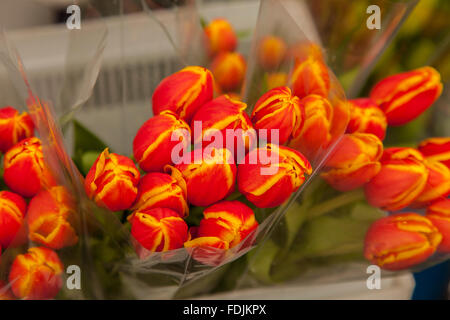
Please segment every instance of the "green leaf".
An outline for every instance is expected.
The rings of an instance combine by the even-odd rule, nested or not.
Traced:
[[[92,160],[95,152],[97,155],[103,151],[107,146],[104,142],[88,129],[79,122],[73,119],[74,133],[74,146],[73,159],[78,168],[84,173],[87,174],[86,167],[88,171],[90,167],[88,165]]]

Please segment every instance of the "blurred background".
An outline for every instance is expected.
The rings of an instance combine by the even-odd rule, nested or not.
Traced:
[[[67,53],[67,31],[63,25],[68,17],[66,10],[69,5],[78,3],[88,15],[81,17],[95,23],[96,12],[101,11],[103,17],[110,17],[107,27],[120,28],[122,23],[118,16],[123,13],[132,17],[127,23],[127,27],[136,38],[127,42],[127,54],[134,56],[133,62],[126,65],[125,72],[127,79],[127,101],[130,105],[129,110],[142,118],[142,110],[149,110],[148,106],[142,107],[142,101],[149,101],[149,96],[160,79],[178,69],[180,64],[174,54],[167,54],[171,49],[167,39],[163,40],[165,31],[155,24],[153,29],[148,29],[151,24],[141,10],[144,1],[149,9],[164,20],[164,8],[170,7],[170,0],[131,0],[127,1],[111,0],[95,1],[95,10],[91,10],[86,1],[52,0],[0,0],[0,24],[17,47],[39,91],[51,96],[58,90]],[[363,87],[359,91],[358,96],[366,95],[374,83],[388,75],[428,65],[435,67],[441,74],[444,85],[443,94],[434,107],[406,126],[391,129],[386,144],[410,146],[429,136],[450,136],[450,0],[421,0],[413,10],[391,44],[379,58]],[[225,17],[230,21],[239,36],[239,51],[245,55],[249,53],[253,29],[257,21],[259,0],[198,0],[196,4],[202,19],[208,20],[217,17]],[[108,110],[111,117],[111,126],[117,125],[115,112],[122,112],[115,107],[123,98],[117,91],[121,71],[112,50],[106,49],[104,57],[109,67],[101,71],[91,96],[77,117],[88,126],[96,127],[99,117],[97,110]],[[450,263],[446,262],[415,274],[416,286],[412,297],[418,299],[448,299]],[[315,7],[329,13],[323,16],[324,24],[341,11],[362,13],[370,1],[320,0]],[[0,69],[0,105],[8,104],[10,92],[7,86],[1,86],[2,73]],[[118,130],[118,137],[106,137],[101,135],[110,134],[111,128],[99,129],[95,132],[102,138],[109,138],[114,148],[114,140],[119,145],[123,144]],[[321,36],[326,37],[329,44],[338,43],[342,40],[324,27]],[[351,75],[337,72],[343,86]],[[63,115],[66,111],[62,104],[54,106],[58,115]],[[119,47],[121,42],[111,41],[106,46]],[[342,28],[346,28],[344,20]]]

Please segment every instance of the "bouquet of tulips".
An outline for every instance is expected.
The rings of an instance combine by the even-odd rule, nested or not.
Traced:
[[[132,136],[123,136],[126,146],[132,146],[132,153],[118,153],[79,122],[74,121],[75,148],[72,161],[65,149],[62,136],[51,107],[58,100],[43,96],[32,87],[20,60],[6,40],[4,50],[15,87],[30,111],[31,119],[9,107],[1,110],[0,143],[4,150],[3,179],[10,191],[3,191],[0,246],[8,249],[1,257],[0,294],[7,298],[43,299],[89,297],[165,298],[207,292],[222,284],[229,289],[236,278],[264,283],[290,279],[324,258],[356,259],[363,251],[367,259],[385,269],[398,270],[422,263],[436,252],[448,253],[448,195],[450,191],[450,172],[445,163],[449,143],[447,138],[424,141],[417,150],[409,148],[382,148],[387,125],[401,125],[415,118],[437,99],[442,89],[438,72],[428,67],[384,79],[374,87],[369,98],[346,100],[343,88],[327,64],[327,53],[317,40],[307,36],[286,11],[281,1],[267,0],[262,2],[252,50],[248,58],[248,66],[235,50],[236,35],[225,20],[214,20],[204,30],[205,55],[210,59],[187,65],[162,79],[151,93],[151,107],[146,101],[139,116],[142,124],[132,128]],[[99,38],[89,38],[95,46],[80,81],[90,80],[78,92],[71,105],[73,113],[86,101],[101,67],[101,53],[106,36],[99,31]],[[94,284],[82,276],[81,295],[63,283],[69,281],[65,268],[76,265],[97,280]],[[385,211],[397,211],[410,206],[427,208],[427,217],[414,213],[398,213],[385,217]],[[33,125],[37,128],[40,139],[33,137]],[[242,96],[235,95],[243,83]],[[81,38],[73,38],[74,46]]]

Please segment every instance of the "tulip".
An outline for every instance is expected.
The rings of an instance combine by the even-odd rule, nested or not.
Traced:
[[[13,191],[24,197],[32,197],[44,187],[49,187],[55,184],[54,180],[50,171],[46,164],[44,162],[44,158],[41,143],[39,139],[35,137],[31,137],[23,140],[8,150],[4,156],[4,180],[7,186]]]
[[[302,185],[305,180],[305,174],[311,174],[312,170],[311,166],[307,159],[298,151],[282,146],[277,146],[273,144],[268,144],[264,147],[256,148],[249,152],[245,158],[243,163],[238,165],[238,172],[237,181],[239,190],[251,203],[260,208],[269,208],[278,206],[284,203],[290,196],[294,192]]]
[[[278,87],[285,86],[287,85],[288,77],[288,75],[284,72],[276,72],[272,73],[267,73],[266,76],[267,89],[270,90],[274,89]]]
[[[237,152],[241,155],[256,142],[256,134],[252,126],[250,119],[245,111],[247,104],[236,100],[232,100],[229,96],[223,95],[202,106],[192,119],[191,126],[194,132],[194,143],[206,147],[209,145],[219,148],[227,148],[231,151],[238,157]]]
[[[290,46],[287,52],[287,58],[292,59],[297,62],[306,61],[309,57],[320,61],[324,61],[324,56],[321,47],[317,44],[313,42],[309,41],[302,41]]]
[[[357,132],[366,133],[370,133],[376,135],[380,140],[384,140],[386,132],[387,124],[386,117],[381,109],[369,98],[361,98],[357,99],[349,100],[350,112],[350,120],[347,127],[347,133],[353,133]]]
[[[450,168],[450,137],[433,137],[435,138],[430,138],[423,141],[419,144],[418,149],[425,157],[428,160],[434,161],[438,161]]]
[[[182,175],[186,183],[187,189],[187,199],[190,204],[198,206],[208,206],[223,199],[233,192],[236,178],[236,173],[237,169],[231,152],[227,149],[220,149],[212,148],[209,153],[207,148],[192,151],[184,156],[182,163],[178,164],[174,167],[167,167],[168,170]],[[200,153],[199,159],[196,157]]]
[[[43,190],[31,199],[27,213],[28,221],[28,232],[30,240],[46,246],[52,249],[60,249],[69,246],[75,245],[78,241],[77,234],[73,226],[75,219],[76,221],[75,201],[65,187],[61,186],[56,186],[47,190]]]
[[[424,190],[428,177],[428,171],[426,167],[423,163],[424,159],[420,152],[411,148],[386,148],[381,159],[381,168],[378,174],[370,181],[365,186],[365,194],[368,202],[373,206],[381,208],[390,211],[396,211],[406,207],[412,203],[420,194]]]
[[[225,52],[220,54],[215,58],[211,64],[211,70],[217,85],[223,91],[235,91],[240,90],[243,81],[245,76],[246,68],[246,62],[243,56],[236,52]]]
[[[20,113],[15,109],[9,106],[0,109],[0,150],[3,154],[10,148],[16,144],[20,141],[26,138],[32,137],[34,133],[34,125],[31,117],[25,112]]]
[[[152,100],[153,111],[154,115],[160,114],[164,111],[169,110],[176,114],[179,118],[188,122],[197,110],[205,103],[209,101],[213,98],[213,80],[211,72],[203,67],[193,66],[189,66],[169,76],[162,80],[153,93]]]
[[[180,142],[179,138],[184,137],[181,143],[186,147],[189,143],[190,129],[187,123],[182,120],[177,118],[176,115],[170,112],[166,112],[148,119],[141,127],[134,138],[133,145],[134,156],[141,169],[146,172],[157,171],[162,171],[165,165],[169,164],[173,164],[172,159],[172,151]]]
[[[426,216],[433,224],[439,231],[443,237],[442,242],[439,244],[438,251],[442,253],[450,253],[450,199],[442,199],[435,202],[428,207],[426,212]]]
[[[226,19],[218,18],[211,21],[205,28],[205,33],[207,37],[208,42],[208,50],[211,56],[215,55],[221,52],[234,51],[237,45],[237,37],[230,23]]]
[[[340,191],[349,191],[361,187],[373,178],[380,171],[381,167],[379,160],[383,153],[383,147],[382,143],[378,137],[372,134],[366,133],[355,133],[345,135],[327,160],[325,166],[325,172],[321,175],[332,187]]]
[[[431,161],[425,160],[424,163],[428,171],[428,178],[424,189],[414,201],[413,206],[424,206],[439,199],[446,198],[450,193],[450,169],[443,164],[437,161]]]
[[[35,247],[28,249],[27,253],[18,255],[15,259],[11,267],[9,278],[14,295],[19,298],[26,299],[35,300],[52,299],[57,295],[63,284],[62,273],[64,268],[57,254],[52,250],[42,247]]]
[[[261,41],[258,50],[258,54],[259,62],[264,69],[268,70],[275,69],[280,66],[285,56],[287,49],[285,42],[281,38],[274,36],[265,36]]]
[[[131,221],[131,233],[135,240],[144,248],[152,252],[161,252],[181,248],[187,239],[188,233],[188,229],[187,225],[177,212],[167,208],[155,208],[151,209],[139,210],[133,214]]]
[[[140,176],[139,172],[132,160],[124,156],[109,152],[106,148],[98,157],[89,171],[85,180],[85,190],[89,198],[93,199],[98,206],[105,207],[112,211],[116,211],[125,210],[131,207],[135,200],[138,192],[137,187]]]
[[[178,213],[180,217],[184,217],[188,215],[189,210],[187,202],[187,189],[186,184],[181,175],[176,176],[175,170],[171,175],[164,173],[155,172],[146,174],[140,181],[138,187],[138,193],[136,201],[134,205],[134,210],[142,211],[147,209],[158,208],[168,208]]]
[[[305,113],[303,105],[300,103],[300,99],[292,94],[291,90],[287,87],[278,87],[267,92],[257,101],[252,113],[251,118],[254,125],[255,129],[268,129],[268,141],[271,141],[271,130],[278,130],[279,144],[284,144],[292,137],[293,133],[299,131],[303,125],[305,117]]]
[[[439,72],[431,67],[424,67],[411,71],[397,74],[386,78],[377,83],[370,92],[370,97],[384,112],[387,118],[388,124],[394,126],[402,125],[411,121],[416,118],[432,105],[442,92],[442,85]]]
[[[0,194],[0,247],[5,249],[12,243],[16,236],[23,223],[24,218],[26,213],[26,203],[24,199],[20,196],[14,193],[7,191],[1,191]]]
[[[296,131],[293,132],[293,138],[288,145],[306,155],[308,159],[312,159],[321,151],[327,148],[331,142],[332,136],[330,132],[333,118],[333,108],[329,101],[326,99],[317,95],[309,95],[301,100],[301,104],[304,106],[305,112],[305,120],[303,126]]]
[[[298,61],[295,65],[291,78],[292,87],[294,94],[300,98],[303,98],[311,94],[315,94],[327,98],[330,87],[330,80],[327,68],[325,64],[321,61],[311,56],[306,59]]]
[[[204,218],[200,221],[200,225],[195,231],[195,236],[183,245],[187,248],[195,248],[199,247],[202,248],[193,253],[194,258],[206,264],[219,265],[224,256],[222,252],[216,250],[213,254],[208,256],[204,251],[206,247],[210,247],[227,250],[238,245],[250,235],[258,226],[254,213],[251,208],[238,201],[221,201],[209,207],[204,210]],[[251,245],[252,239],[243,244],[242,248],[247,247]]]
[[[364,253],[366,259],[386,270],[399,270],[408,268],[425,261],[429,257],[433,254],[441,241],[442,237],[437,228],[432,224],[430,220],[416,213],[409,212],[396,214],[379,219],[371,225],[366,235]]]

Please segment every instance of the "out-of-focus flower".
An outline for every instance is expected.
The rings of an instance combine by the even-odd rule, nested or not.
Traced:
[[[287,54],[288,59],[294,59],[294,61],[298,62],[306,60],[309,58],[312,58],[319,61],[324,61],[323,53],[321,47],[317,44],[313,42],[309,41],[302,41],[293,45],[288,49]]]
[[[270,90],[278,87],[285,86],[287,85],[288,77],[288,75],[284,72],[274,72],[272,73],[266,73],[266,77],[267,89]]]
[[[428,171],[428,178],[424,189],[414,201],[412,206],[424,206],[439,199],[442,199],[446,197],[450,194],[450,169],[443,164],[437,161],[431,161],[425,160],[424,163]]]
[[[4,156],[4,179],[7,186],[13,191],[25,197],[32,197],[44,187],[49,187],[55,184],[54,180],[50,171],[45,163],[41,143],[41,142],[37,137],[32,137],[23,140],[8,150]]]
[[[369,133],[355,133],[351,134],[346,134],[335,148],[325,164],[325,171],[322,176],[332,187],[340,191],[347,191],[355,189],[362,186],[372,179],[381,169],[381,165],[379,161],[383,153],[383,147],[382,143],[378,137]]]
[[[53,251],[44,247],[35,247],[28,249],[27,253],[18,255],[15,259],[12,265],[9,276],[9,281],[11,284],[14,295],[19,298],[26,299],[35,300],[52,299],[57,295],[63,284],[62,273],[64,268],[57,254]]]
[[[280,38],[276,36],[265,36],[260,42],[258,50],[258,56],[259,62],[264,69],[269,70],[275,69],[280,66],[286,54],[287,48],[286,43]]]
[[[229,249],[234,247],[241,243],[251,232],[255,230],[258,226],[254,213],[248,206],[238,201],[223,201],[215,204],[204,210],[204,217],[200,222],[200,224],[192,238],[183,245],[187,248],[197,248],[212,247],[220,249]],[[194,252],[194,258],[206,264],[215,265],[220,263],[223,256],[220,252],[208,255],[201,248]],[[243,244],[243,247],[251,246],[252,238]]]
[[[9,246],[16,236],[23,223],[24,218],[26,213],[26,203],[24,199],[20,196],[14,193],[7,191],[1,191],[0,194],[0,247],[5,249]]]
[[[273,144],[267,144],[266,146],[254,149],[248,153],[243,162],[238,167],[238,174],[237,179],[239,191],[251,202],[256,206],[262,208],[267,208],[279,206],[287,200],[293,192],[297,190],[303,183],[305,179],[305,174],[311,174],[312,170],[311,166],[307,159],[298,151],[282,146],[277,146]]]
[[[127,209],[131,207],[135,200],[137,195],[137,186],[140,177],[140,173],[131,159],[121,155],[109,152],[106,148],[99,156],[87,174],[85,181],[85,189],[88,196],[96,202],[99,206],[107,208],[113,211],[118,211]]]
[[[271,136],[271,129],[278,130],[279,141],[274,143],[284,144],[290,139],[292,138],[293,133],[302,129],[305,117],[305,110],[298,97],[293,95],[291,91],[288,87],[278,87],[267,92],[258,99],[252,113],[251,118],[254,125],[255,129],[268,129],[267,135],[268,141],[272,141]]]
[[[399,270],[408,268],[424,261],[434,253],[442,239],[442,235],[430,220],[416,213],[409,212],[405,213],[394,214],[380,219],[373,223],[366,234],[364,253],[366,259],[386,270]]]
[[[73,198],[64,186],[56,186],[47,190],[43,190],[31,199],[27,213],[28,221],[28,232],[30,240],[46,246],[53,249],[60,249],[64,247],[71,246],[77,243],[78,239],[76,232],[73,225],[76,219],[75,203]]]
[[[314,159],[318,152],[325,149],[329,144],[332,138],[330,131],[333,117],[333,107],[327,99],[317,95],[310,95],[300,100],[305,110],[305,121],[302,127],[298,130],[293,132],[293,139],[289,142],[289,146],[300,151],[309,159]]]
[[[225,19],[221,18],[217,18],[210,21],[210,22],[205,28],[205,32],[207,37],[208,43],[208,49],[210,56],[215,55],[221,52],[234,51],[237,45],[237,37],[233,28],[229,22]]]
[[[223,52],[216,57],[211,64],[211,70],[217,85],[219,86],[220,90],[225,92],[239,90],[243,82],[246,70],[246,62],[244,58],[240,53],[234,52]]]
[[[294,94],[300,98],[303,98],[311,94],[315,94],[327,98],[330,87],[330,79],[326,65],[320,60],[314,58],[314,57],[310,57],[299,61],[295,64],[291,78],[292,87]]]
[[[350,108],[350,120],[347,127],[347,133],[361,132],[362,133],[370,133],[376,135],[380,140],[384,140],[386,132],[387,124],[386,117],[381,109],[369,98],[357,98],[359,99],[348,100]]]
[[[140,181],[138,187],[138,195],[133,209],[141,211],[148,209],[160,207],[161,208],[168,208],[177,212],[182,217],[188,216],[189,208],[187,202],[187,190],[186,183],[178,171],[173,171],[171,175],[164,173],[154,172],[146,174]]]
[[[231,152],[227,149],[221,149],[211,148],[209,153],[206,149],[195,150],[185,155],[183,162],[170,169],[172,172],[178,170],[181,174],[186,182],[188,203],[198,206],[207,206],[225,198],[234,190],[237,169]]]
[[[387,77],[376,84],[371,91],[370,96],[374,101],[384,112],[387,118],[388,124],[393,126],[402,125],[414,119],[424,112],[427,108],[431,106],[440,95],[442,91],[442,85],[439,72],[431,67],[423,67],[412,71],[402,73]]]
[[[183,138],[182,142],[185,147],[190,143],[186,134],[190,135],[190,129],[187,123],[180,119],[174,114],[170,112],[164,112],[161,114],[153,117],[146,121],[137,132],[133,142],[133,147],[134,157],[142,170],[147,172],[156,171],[162,171],[165,165],[172,164],[172,149],[180,143],[179,139]]]
[[[396,147],[385,149],[381,161],[381,168],[378,174],[370,181],[365,186],[365,194],[368,202],[373,206],[381,208],[390,211],[396,211],[406,207],[412,203],[420,194],[424,190],[428,177],[428,171],[424,163],[424,158],[417,149]]]
[[[253,129],[251,121],[245,110],[247,106],[245,103],[232,99],[226,95],[222,95],[201,107],[199,111],[194,116],[191,123],[191,127],[194,135],[194,143],[198,144],[202,143],[203,148],[211,144],[218,148],[227,147],[234,153],[239,151],[242,153],[256,142],[256,134]],[[196,125],[201,124],[201,132],[197,132]]]
[[[433,203],[428,207],[426,212],[426,216],[433,224],[439,231],[443,237],[442,242],[439,244],[438,251],[444,253],[450,253],[450,199],[443,199]]]
[[[32,120],[30,116],[25,112],[19,113],[17,110],[10,106],[6,106],[8,107],[0,108],[0,151],[4,153],[10,148],[16,144],[20,141],[26,138],[33,136],[34,132],[34,125]]]
[[[179,118],[189,122],[194,113],[205,103],[213,98],[213,78],[210,71],[202,67],[194,66],[189,66],[169,76],[162,80],[153,93],[152,100],[153,111],[154,115],[158,115],[164,111],[169,110],[177,114]]]
[[[450,169],[450,137],[435,137],[424,140],[419,144],[418,149],[424,156],[427,160],[443,162],[441,163],[445,164]]]
[[[135,240],[144,248],[152,252],[161,252],[181,248],[188,237],[188,227],[185,221],[181,218],[177,212],[167,208],[155,208],[151,209],[139,210],[133,214],[131,221],[131,233]]]

